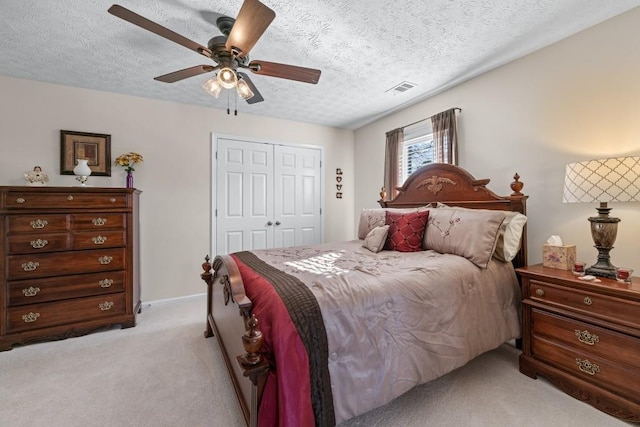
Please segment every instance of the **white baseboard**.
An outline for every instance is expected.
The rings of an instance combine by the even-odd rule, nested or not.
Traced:
[[[206,297],[206,293],[199,293],[201,294],[196,294],[184,296],[158,300],[148,301],[141,302],[141,311],[153,305],[165,304],[167,303],[178,302],[182,300],[186,300],[190,299]]]

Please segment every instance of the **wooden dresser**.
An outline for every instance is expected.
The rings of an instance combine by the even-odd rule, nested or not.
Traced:
[[[117,325],[124,327],[135,326],[140,304],[138,225],[139,190],[120,188],[66,187],[0,187],[0,235],[3,239],[0,255],[0,351],[9,350],[14,345],[76,336]]]
[[[535,379],[539,373],[566,393],[618,418],[632,422],[640,422],[640,278],[634,277],[632,283],[621,283],[611,279],[599,278],[602,283],[593,283],[580,280],[569,271],[559,270],[536,265],[517,269],[522,278],[523,300],[523,352],[520,357],[520,372]]]

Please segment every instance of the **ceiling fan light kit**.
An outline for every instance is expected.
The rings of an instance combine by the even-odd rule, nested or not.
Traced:
[[[117,4],[111,6],[107,11],[113,15],[183,46],[213,61],[215,65],[200,65],[169,73],[155,78],[159,82],[172,83],[209,72],[217,71],[217,75],[203,83],[202,88],[210,95],[218,99],[222,88],[231,89],[236,88],[236,93],[250,105],[265,100],[247,75],[239,70],[246,69],[255,74],[314,84],[318,83],[321,74],[320,70],[265,61],[249,61],[248,54],[276,16],[275,12],[257,0],[245,0],[236,19],[224,16],[217,19],[216,24],[222,35],[211,38],[206,47],[133,12]]]
[[[221,92],[222,88],[222,87],[219,83],[217,77],[213,77],[202,84],[202,87],[205,91],[207,93],[215,98],[218,98]]]

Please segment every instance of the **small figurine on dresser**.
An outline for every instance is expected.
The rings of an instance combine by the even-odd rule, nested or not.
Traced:
[[[49,180],[48,175],[42,171],[41,166],[35,166],[32,171],[25,173],[24,176],[28,186],[45,186]]]

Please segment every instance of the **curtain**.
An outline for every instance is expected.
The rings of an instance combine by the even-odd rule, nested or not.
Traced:
[[[384,190],[386,190],[386,200],[391,200],[396,196],[397,192],[396,188],[398,184],[399,169],[398,160],[404,136],[404,128],[398,128],[386,133],[386,146],[385,157],[384,180]]]
[[[439,163],[446,163],[458,165],[458,150],[456,114],[455,108],[453,108],[437,114],[431,117],[432,122],[435,150],[435,161]]]

